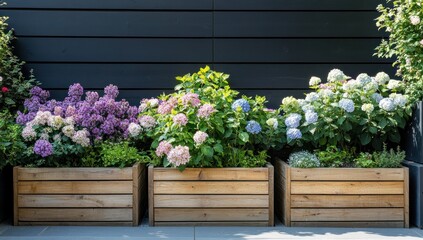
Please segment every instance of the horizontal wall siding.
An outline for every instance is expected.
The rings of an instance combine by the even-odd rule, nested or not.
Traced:
[[[308,81],[311,76],[325,77],[331,68],[339,68],[352,77],[362,72],[373,74],[383,70],[394,76],[391,60],[373,57],[374,49],[387,34],[377,30],[374,19],[379,15],[374,9],[383,0],[216,0],[72,0],[9,0],[7,5],[0,9],[0,15],[10,16],[9,23],[18,37],[16,52],[24,60],[28,62],[28,69],[32,68],[44,87],[52,91],[52,96],[59,97],[66,95],[66,87],[75,82],[81,82],[87,89],[98,90],[111,83],[120,86],[120,96],[137,105],[140,98],[156,96],[164,92],[170,92],[176,83],[175,76],[195,71],[207,64],[217,70],[229,73],[231,85],[242,93],[253,96],[259,94],[268,96],[270,107],[277,107],[283,97],[291,95],[301,97],[308,89]]]

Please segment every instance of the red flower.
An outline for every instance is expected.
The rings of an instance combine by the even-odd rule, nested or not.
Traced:
[[[4,93],[8,92],[10,90],[6,87],[2,87],[1,91]]]

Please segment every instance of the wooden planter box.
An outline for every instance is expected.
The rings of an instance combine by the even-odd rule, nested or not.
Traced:
[[[276,214],[286,226],[327,227],[409,227],[409,221],[408,168],[385,168],[381,169],[349,168],[313,168],[309,169],[289,167],[286,163],[280,160],[275,160],[275,180]]]
[[[273,180],[274,172],[272,164],[261,168],[189,168],[180,173],[178,169],[150,167],[148,171],[149,191],[149,222],[150,226],[187,225],[192,226],[214,225],[229,226],[274,226],[273,193]]]
[[[14,225],[115,225],[136,226],[143,215],[147,204],[147,171],[145,165],[136,164],[132,167],[126,168],[31,168],[14,167]]]

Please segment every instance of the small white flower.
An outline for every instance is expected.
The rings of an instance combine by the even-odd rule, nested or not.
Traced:
[[[420,22],[420,17],[418,16],[410,16],[410,21],[412,25],[418,25]]]
[[[369,77],[366,73],[362,73],[358,75],[356,79],[356,80],[360,82],[363,86],[371,82],[372,80],[370,76]]]
[[[379,107],[382,109],[386,111],[391,111],[395,110],[395,104],[393,99],[389,98],[386,98],[382,99],[379,103]]]
[[[278,127],[278,122],[276,118],[271,118],[267,120],[266,123],[266,124],[276,130]]]
[[[379,72],[375,77],[376,82],[381,85],[386,84],[390,79],[389,75],[384,72]]]
[[[2,83],[3,79],[4,78],[0,76],[0,83]]]
[[[341,70],[337,69],[334,69],[330,71],[328,75],[327,80],[330,82],[342,81],[348,79],[349,77],[344,74]]]
[[[312,92],[308,94],[307,93],[305,100],[308,102],[313,102],[319,99],[319,95],[317,93],[313,92]]]
[[[402,82],[398,80],[390,80],[387,85],[387,88],[391,90],[393,90],[397,89],[401,87],[401,84]]]
[[[369,113],[373,112],[374,108],[373,104],[372,104],[366,103],[368,104],[363,104],[361,108],[361,110],[369,114]]]
[[[311,77],[309,82],[309,86],[315,86],[321,83],[321,79],[317,77],[313,76],[314,77]]]
[[[151,98],[153,99],[148,100],[148,104],[152,107],[154,107],[158,106],[159,102],[159,100],[155,98]]]
[[[334,92],[332,90],[328,89],[321,89],[323,90],[319,91],[319,95],[323,97],[329,97],[329,98],[333,96],[334,94]]]

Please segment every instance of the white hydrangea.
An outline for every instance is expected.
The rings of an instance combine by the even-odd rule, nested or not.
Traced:
[[[269,118],[266,122],[266,124],[276,130],[278,127],[278,120],[275,118]]]
[[[75,130],[73,125],[66,125],[68,126],[64,126],[62,129],[62,133],[66,136],[70,138],[72,138],[75,133]]]
[[[372,80],[370,76],[369,77],[366,73],[362,73],[358,75],[356,79],[356,80],[360,82],[363,86],[371,82]]]
[[[362,85],[360,81],[356,80],[352,79],[354,80],[350,80],[343,84],[342,89],[345,91],[350,91],[361,87]]]
[[[395,109],[395,104],[393,99],[389,98],[386,98],[382,99],[379,103],[379,107],[384,110],[387,111],[394,111]]]
[[[26,141],[36,140],[35,139],[37,134],[36,133],[31,124],[27,124],[23,129],[21,135],[24,139]]]
[[[363,104],[361,108],[361,110],[369,114],[372,112],[373,112],[374,108],[373,104],[372,104],[366,103],[368,104]]]
[[[35,118],[33,120],[34,125],[46,125],[49,121],[49,120],[52,115],[49,111],[38,111],[36,114]]]
[[[155,98],[151,98],[153,99],[148,100],[148,104],[152,107],[155,107],[159,105],[159,100]]]
[[[378,90],[379,86],[377,82],[376,81],[372,81],[368,83],[364,86],[364,90],[369,91],[374,91]]]
[[[334,94],[334,92],[332,90],[328,89],[321,89],[323,90],[319,91],[319,95],[323,97],[329,97],[329,98],[333,96]]]
[[[400,88],[402,86],[402,82],[398,80],[389,80],[388,85],[387,83],[387,88],[391,90],[394,90]]]
[[[314,77],[311,77],[309,82],[309,86],[315,86],[321,83],[321,79],[317,77],[313,76]]]
[[[301,105],[301,107],[309,103],[305,102],[307,101],[303,99],[298,99],[298,103],[300,107]]]
[[[402,95],[402,94],[393,93],[389,95],[389,98],[393,99],[395,105],[400,107],[404,107],[407,104],[408,100],[407,96]]]
[[[413,16],[415,15],[411,16],[410,17],[410,21],[412,25],[416,25],[420,24],[420,20],[421,21],[419,16]]]
[[[347,80],[349,77],[344,74],[341,70],[337,69],[334,69],[330,71],[327,78],[328,82],[333,82]]]
[[[139,124],[134,123],[130,123],[128,127],[128,132],[131,137],[135,137],[139,136],[140,132],[141,134],[142,128]]]
[[[379,72],[375,77],[376,82],[381,85],[383,85],[387,83],[390,79],[389,75],[384,72]]]
[[[59,129],[64,125],[64,121],[62,117],[61,116],[57,116],[53,115],[54,116],[50,116],[50,117],[47,124],[54,129],[58,130]]]
[[[313,92],[309,93],[305,96],[307,97],[304,99],[308,102],[313,102],[318,100],[319,99],[319,95],[317,93]]]
[[[308,104],[305,105],[301,107],[303,111],[303,112],[314,111],[315,111],[315,109],[312,105]]]
[[[74,125],[75,123],[75,121],[73,117],[66,117],[64,120],[64,124],[67,125]]]
[[[347,112],[350,113],[354,111],[355,107],[354,102],[350,99],[343,98],[345,99],[341,99],[338,104],[339,104],[339,107],[343,109]]]

